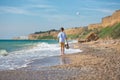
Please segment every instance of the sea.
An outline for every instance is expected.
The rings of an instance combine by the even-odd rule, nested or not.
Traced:
[[[21,68],[26,67],[31,63],[36,60],[40,60],[48,57],[56,56],[60,56],[60,48],[59,43],[55,40],[0,40],[0,70],[12,70]],[[83,51],[79,49],[75,49],[71,48],[70,49],[66,49],[65,52],[66,54],[70,54],[78,52],[82,52]],[[73,43],[77,42],[75,40],[73,41],[69,41],[70,44]]]

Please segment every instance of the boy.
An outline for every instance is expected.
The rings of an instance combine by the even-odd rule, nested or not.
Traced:
[[[65,41],[65,39],[67,43],[67,38],[65,32],[64,33],[64,28],[62,26],[61,30],[58,35],[58,40],[60,44],[61,50],[61,55],[64,55],[64,53]]]

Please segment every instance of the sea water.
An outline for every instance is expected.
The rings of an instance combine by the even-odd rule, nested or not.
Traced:
[[[20,68],[24,67],[28,67],[26,66],[31,63],[37,59],[41,59],[52,56],[59,56],[60,54],[60,48],[58,42],[55,40],[0,40],[0,70],[11,70]],[[82,52],[81,51],[80,49],[73,49],[71,48],[64,51],[66,52],[64,53],[69,54],[78,52]],[[70,40],[69,44],[71,42]]]

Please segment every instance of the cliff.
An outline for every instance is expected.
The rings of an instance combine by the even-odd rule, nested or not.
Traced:
[[[56,31],[50,31],[52,30],[48,31],[40,32],[36,32],[34,33],[29,35],[28,38],[28,39],[32,40],[41,39],[46,36],[48,37],[48,36],[53,38],[54,39],[57,35],[59,31],[55,30]]]
[[[102,19],[102,25],[103,27],[110,26],[114,25],[115,24],[120,22],[120,10],[118,10],[115,12],[110,16],[108,16]]]
[[[65,32],[67,35],[78,34],[79,34],[85,29],[81,27],[77,28],[70,28],[65,30]]]
[[[120,23],[120,10],[118,10],[115,12],[110,16],[109,16],[102,18],[102,22],[97,24],[90,24],[88,27],[89,30],[92,30],[97,28],[97,29],[101,28],[105,28],[106,27],[111,26],[117,23]]]
[[[91,24],[88,26],[88,30],[100,29],[102,27],[101,23],[96,23],[98,24]]]

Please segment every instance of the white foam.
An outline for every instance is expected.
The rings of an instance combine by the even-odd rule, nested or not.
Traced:
[[[30,48],[21,50],[19,51],[10,52],[9,55],[1,58],[0,59],[1,63],[0,61],[0,69],[11,69],[11,70],[24,67],[28,67],[26,66],[34,60],[37,59],[41,59],[47,57],[54,56],[56,56],[60,55],[60,49],[59,44],[53,44],[43,43],[39,43]],[[79,49],[69,49],[65,50],[65,53],[68,54],[79,52],[81,52],[81,50]],[[3,50],[2,52],[4,52]]]
[[[5,56],[9,55],[8,54],[8,52],[7,51],[2,49],[1,51],[0,49],[0,55]]]
[[[77,43],[79,41],[75,40],[71,40],[71,41],[68,42],[70,43]]]

